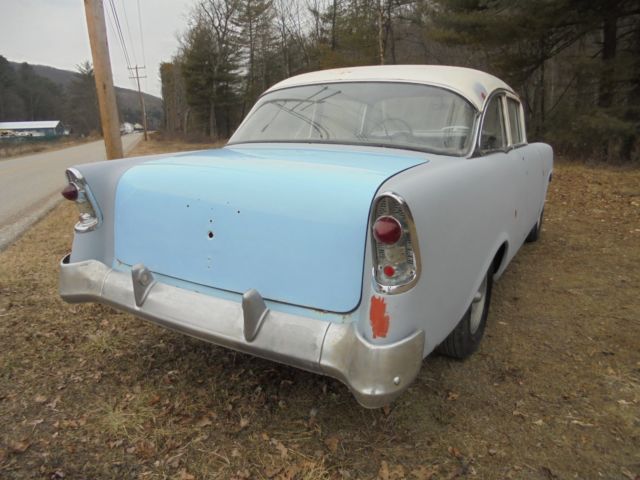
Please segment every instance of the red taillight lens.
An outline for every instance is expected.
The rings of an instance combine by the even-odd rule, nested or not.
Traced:
[[[400,240],[402,233],[402,227],[398,220],[390,216],[382,216],[376,220],[373,226],[373,234],[378,242],[388,245],[392,245],[396,243]]]
[[[62,191],[61,193],[64,198],[71,201],[75,201],[78,199],[79,193],[78,187],[74,184],[73,183],[69,183]]]
[[[376,198],[371,214],[373,273],[377,290],[389,294],[404,292],[412,287],[418,281],[420,270],[420,260],[416,229],[408,206],[403,198],[391,192],[387,192]]]

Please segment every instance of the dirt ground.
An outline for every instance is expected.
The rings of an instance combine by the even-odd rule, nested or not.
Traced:
[[[67,305],[57,295],[58,262],[70,248],[76,212],[70,204],[61,205],[0,256],[0,478],[139,479],[331,479],[335,478],[426,479],[640,479],[640,171],[558,162],[551,185],[542,237],[537,244],[525,245],[495,287],[487,332],[479,352],[463,363],[432,355],[426,359],[418,379],[400,399],[385,409],[371,411],[360,408],[346,388],[336,381],[223,349],[163,329],[99,305]],[[142,145],[147,153],[167,145]]]

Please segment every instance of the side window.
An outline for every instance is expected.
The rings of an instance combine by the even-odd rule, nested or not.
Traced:
[[[520,112],[520,104],[515,100],[509,97],[507,100],[509,119],[509,123],[512,142],[515,146],[523,143],[523,139],[521,119]]]
[[[505,149],[507,145],[503,111],[502,95],[495,95],[485,109],[484,118],[481,135],[481,141],[480,148],[483,153]]]

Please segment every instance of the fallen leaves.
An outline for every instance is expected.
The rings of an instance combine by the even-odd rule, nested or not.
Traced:
[[[157,451],[156,446],[152,441],[146,440],[138,440],[135,445],[135,451],[138,456],[144,459],[150,459],[156,456]]]
[[[30,426],[34,427],[34,428],[39,425],[43,423],[44,421],[44,419],[36,419],[26,423]]]
[[[8,444],[9,450],[14,453],[21,454],[25,452],[30,446],[30,443],[26,440],[22,440],[18,441],[9,441]]]
[[[275,446],[276,449],[279,453],[281,458],[283,459],[287,458],[288,454],[288,450],[286,446],[283,443],[276,439],[272,438],[270,441],[271,445]]]
[[[174,477],[175,480],[195,480],[196,478],[195,476],[189,473],[188,473],[186,469],[181,469]]]
[[[413,477],[417,480],[431,480],[435,473],[433,470],[425,466],[420,466],[410,472],[412,477]]]
[[[7,255],[1,253],[0,278],[9,278],[11,287],[0,285],[0,326],[6,347],[0,356],[9,373],[0,386],[0,424],[6,437],[0,438],[0,468],[14,468],[17,477],[29,476],[32,461],[46,463],[41,478],[56,475],[74,478],[73,461],[82,462],[96,479],[119,475],[113,469],[141,465],[140,480],[162,477],[177,480],[208,478],[264,478],[279,480],[310,478],[404,478],[411,480],[474,478],[504,478],[551,477],[542,466],[552,454],[554,476],[590,478],[586,469],[598,461],[603,478],[639,480],[636,465],[628,463],[628,444],[617,450],[616,436],[626,442],[633,438],[638,398],[626,385],[640,364],[616,329],[624,326],[625,335],[638,332],[632,317],[638,273],[629,267],[635,258],[637,233],[620,249],[615,238],[600,231],[594,249],[586,244],[595,240],[577,226],[593,227],[585,216],[560,220],[562,206],[556,204],[542,242],[523,250],[506,273],[492,304],[493,331],[488,327],[490,346],[462,366],[436,358],[423,371],[410,390],[395,403],[375,412],[360,409],[339,382],[227,351],[150,326],[104,307],[84,305],[66,306],[57,297],[56,258],[47,242],[50,238],[57,252],[69,247],[76,211],[64,218],[57,210]],[[81,339],[108,328],[109,353],[83,350]],[[23,332],[42,332],[40,349],[20,342]],[[532,469],[520,470],[509,465],[522,459],[525,451]],[[96,401],[118,407],[109,417]],[[64,223],[68,238],[60,240],[57,223]],[[590,303],[561,306],[578,298]],[[513,390],[526,377],[526,387]],[[616,177],[616,182],[625,181],[627,173]],[[29,356],[29,365],[16,360]],[[51,278],[42,285],[40,274]],[[569,335],[575,328],[581,335]]]
[[[455,447],[450,446],[448,449],[449,454],[454,457],[459,459],[462,458],[462,455],[459,449]]]
[[[290,465],[276,465],[268,467],[264,471],[264,473],[268,479],[281,480],[294,480],[308,478],[316,478],[312,473],[322,468],[322,465],[308,460],[302,460],[304,461],[288,464]],[[254,478],[250,476],[246,478]],[[325,477],[317,477],[321,479]]]
[[[198,428],[202,428],[213,425],[211,420],[208,416],[205,416],[201,418],[194,424]]]
[[[250,422],[250,420],[249,419],[245,417],[242,417],[241,416],[239,426],[240,424],[240,429],[244,429],[249,426]]]
[[[339,443],[339,439],[336,435],[332,435],[325,439],[324,444],[326,445],[330,452],[335,454],[337,452]]]
[[[588,428],[594,427],[595,425],[591,423],[585,422],[578,420],[572,420],[571,423],[572,425],[576,425],[581,427]]]
[[[378,473],[378,480],[400,480],[406,478],[405,474],[405,470],[403,466],[399,464],[394,465],[390,466],[387,462],[383,460],[380,465]]]
[[[627,479],[632,480],[640,480],[640,474],[637,475],[631,472],[631,471],[624,467],[622,467],[621,470],[621,472]]]
[[[181,451],[176,454],[168,457],[165,461],[165,465],[166,465],[172,468],[176,468],[179,466],[181,459],[185,452]]]
[[[124,441],[123,439],[117,439],[119,440],[109,441],[107,444],[110,449],[112,449],[120,447],[123,445]]]
[[[378,478],[381,480],[389,480],[390,473],[389,470],[388,464],[386,461],[382,461],[380,465],[380,467],[378,471]]]

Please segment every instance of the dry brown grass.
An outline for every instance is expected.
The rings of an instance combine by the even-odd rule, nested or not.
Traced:
[[[413,386],[389,410],[369,411],[359,407],[345,387],[333,380],[233,352],[168,331],[99,305],[66,305],[57,296],[58,261],[70,248],[75,209],[64,203],[0,256],[0,478],[139,478],[143,479],[242,478],[318,479],[333,478],[434,479],[471,478],[563,479],[574,478],[637,479],[640,465],[640,172],[560,163],[551,189],[542,241],[524,247],[496,286],[487,334],[480,351],[465,363],[430,356]]]
[[[27,155],[52,151],[63,149],[89,142],[95,141],[100,139],[100,135],[91,135],[82,138],[78,137],[65,137],[46,141],[22,142],[17,144],[7,141],[0,140],[0,161],[11,158]]]
[[[155,132],[150,134],[149,142],[141,141],[134,150],[127,156],[142,155],[149,155],[158,153],[187,151],[221,147],[227,142],[223,140],[212,142],[205,139],[200,139],[200,141],[186,140],[178,136],[169,136],[160,132]]]

